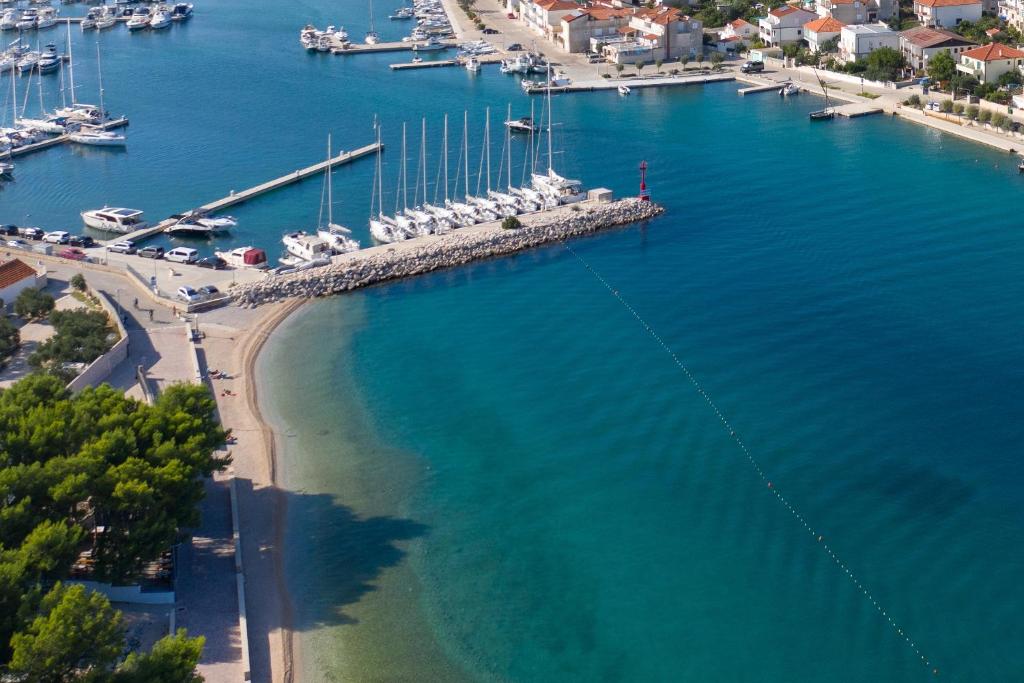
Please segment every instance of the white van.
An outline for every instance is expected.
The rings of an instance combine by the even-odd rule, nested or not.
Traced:
[[[199,255],[196,249],[184,247],[177,247],[165,253],[164,259],[168,261],[183,263],[193,263],[198,260]]]

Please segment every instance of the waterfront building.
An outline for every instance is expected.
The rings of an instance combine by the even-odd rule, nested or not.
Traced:
[[[746,47],[754,39],[758,36],[758,27],[741,18],[737,18],[725,26],[718,34],[717,51],[722,52],[734,51]]]
[[[770,11],[767,16],[759,19],[760,39],[764,44],[775,47],[804,41],[803,28],[804,24],[817,18],[817,13],[795,7],[785,5]]]
[[[601,41],[602,53],[610,62],[618,64],[633,64],[637,62],[670,61],[683,57],[694,58],[700,57],[703,52],[703,26],[701,21],[683,14],[676,8],[658,7],[651,9],[638,10],[630,16],[628,25],[618,29],[619,37]]]
[[[816,0],[815,8],[818,15],[822,17],[831,17],[847,25],[879,22],[898,17],[899,9],[897,0]]]
[[[593,7],[574,11],[562,17],[561,28],[556,45],[567,52],[576,53],[591,51],[601,53],[604,42],[613,42],[619,40],[621,36],[619,29],[627,26],[634,10],[624,8]]]
[[[976,46],[976,43],[946,29],[917,26],[900,33],[900,50],[910,68],[916,73],[925,73],[930,59],[940,52],[947,51],[958,62],[962,53]]]
[[[1019,31],[1024,31],[1024,0],[999,0],[998,9],[998,14],[1006,19],[1008,24]]]
[[[934,27],[954,27],[964,21],[974,22],[981,19],[983,10],[983,0],[914,0],[914,11],[920,23],[925,26]]]
[[[838,20],[830,16],[826,16],[819,18],[804,25],[804,35],[809,49],[814,52],[821,52],[823,44],[840,36],[841,31],[845,24]]]
[[[561,19],[570,13],[582,9],[580,4],[566,0],[531,0],[520,3],[520,19],[526,24],[529,29],[538,35],[549,40],[555,40],[555,35],[561,31]]]
[[[840,58],[845,62],[855,62],[863,59],[874,50],[884,47],[888,47],[898,51],[900,47],[900,34],[881,23],[844,26],[840,31],[839,52]]]
[[[38,272],[19,258],[12,258],[0,263],[0,300],[9,308],[21,292],[28,288],[42,288],[46,286],[47,280],[45,272]]]
[[[965,51],[960,56],[960,62],[957,66],[958,71],[972,76],[985,83],[995,83],[1002,74],[1015,70],[1019,70],[1024,64],[1024,51],[999,43],[992,43]]]

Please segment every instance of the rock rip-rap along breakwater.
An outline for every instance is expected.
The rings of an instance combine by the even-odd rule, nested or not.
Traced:
[[[652,202],[631,198],[606,203],[586,202],[519,217],[523,227],[516,229],[502,229],[500,222],[483,224],[439,235],[432,235],[393,244],[370,248],[335,257],[331,265],[235,286],[230,292],[236,303],[243,306],[252,306],[288,298],[311,298],[360,288],[383,282],[463,265],[483,259],[510,254],[552,242],[596,232],[603,229],[647,220],[663,212],[663,208]]]

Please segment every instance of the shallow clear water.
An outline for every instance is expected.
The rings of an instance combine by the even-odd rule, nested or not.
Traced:
[[[269,416],[285,437],[284,483],[289,489],[289,571],[307,680],[915,680],[934,675],[824,550],[826,541],[945,679],[1014,680],[1022,677],[1020,445],[1024,241],[1014,206],[1020,182],[1010,158],[902,122],[878,117],[810,125],[811,98],[736,97],[734,84],[660,91],[556,97],[556,167],[588,183],[632,194],[639,160],[649,161],[652,193],[669,212],[651,223],[575,242],[573,247],[625,297],[686,363],[770,476],[770,490],[675,364],[625,309],[561,245],[309,305],[274,336],[261,363]],[[55,149],[18,161],[18,181],[0,189],[0,221],[76,227],[78,211],[108,203],[140,207],[157,219],[321,159],[327,132],[346,150],[372,142],[375,113],[385,130],[387,205],[394,202],[400,123],[428,116],[431,183],[438,170],[441,116],[451,114],[453,168],[465,109],[472,124],[471,172],[477,174],[485,106],[497,122],[511,100],[516,117],[530,111],[515,79],[448,68],[392,75],[393,55],[338,57],[304,54],[296,41],[302,23],[343,23],[356,38],[366,29],[366,8],[353,0],[269,5],[229,0],[198,8],[194,21],[161,34],[101,33],[106,103],[132,117],[127,151]],[[225,244],[275,245],[281,232],[316,223],[321,184],[310,180],[231,210],[242,222]],[[336,217],[365,238],[373,163],[369,159],[335,171]],[[81,100],[96,92],[94,35],[74,32]],[[819,544],[772,493],[780,490],[824,540]],[[382,19],[393,6],[378,2],[378,29],[391,39],[403,28]],[[410,161],[418,157],[418,137],[410,132]]]

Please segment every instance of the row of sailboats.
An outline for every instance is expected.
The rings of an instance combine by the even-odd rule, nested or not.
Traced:
[[[490,112],[488,108],[484,131],[484,140],[475,192],[470,192],[468,114],[464,114],[462,142],[454,187],[458,189],[461,175],[462,194],[450,195],[449,173],[448,116],[444,118],[442,169],[443,179],[443,200],[436,184],[434,202],[428,202],[428,181],[426,161],[426,121],[421,126],[420,158],[417,163],[417,175],[412,205],[408,201],[406,128],[403,124],[401,159],[394,214],[386,215],[384,211],[382,151],[378,149],[371,199],[369,226],[371,235],[377,243],[390,243],[431,234],[438,234],[479,223],[489,222],[583,200],[586,196],[580,181],[566,178],[554,172],[552,125],[549,93],[547,103],[547,170],[542,173],[535,172],[537,153],[531,125],[529,147],[523,170],[530,169],[530,181],[518,185],[513,184],[511,129],[507,125],[496,187],[491,183],[490,132]],[[381,142],[381,128],[377,125],[377,142]],[[506,120],[511,121],[511,105]]]

